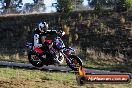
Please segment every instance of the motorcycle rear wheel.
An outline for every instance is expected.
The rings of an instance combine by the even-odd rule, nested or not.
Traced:
[[[31,64],[36,67],[42,67],[43,66],[43,62],[42,62],[37,54],[38,53],[36,53],[32,51],[31,50],[28,54],[28,59]]]

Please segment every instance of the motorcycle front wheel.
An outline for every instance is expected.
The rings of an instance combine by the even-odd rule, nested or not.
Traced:
[[[69,62],[68,60],[66,61],[68,66],[73,70],[76,71],[78,71],[79,67],[82,66],[82,61],[78,56],[74,55],[70,55],[69,58]]]

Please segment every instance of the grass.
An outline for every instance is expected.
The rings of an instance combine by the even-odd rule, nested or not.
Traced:
[[[108,60],[109,61],[99,60],[95,61],[90,59],[83,61],[85,69],[86,68],[91,69],[106,70],[116,71],[123,72],[127,72],[132,73],[132,70],[131,65],[125,64],[116,64],[114,63],[111,65],[112,62]],[[23,59],[16,59],[18,60],[14,59],[9,59],[11,58],[4,59],[0,58],[1,61],[10,61],[8,62],[12,61],[10,62],[23,63],[29,63],[27,58],[24,57]],[[66,63],[64,63],[60,65],[65,66],[66,66]]]
[[[116,62],[112,62],[111,60],[104,61],[106,60],[102,59],[96,60],[88,59],[84,61],[83,60],[84,66],[85,67],[91,69],[106,70],[116,71],[123,72],[127,72],[132,73],[132,67],[131,69],[132,65],[132,63],[131,65],[132,61],[131,63],[128,64],[124,63],[121,64],[120,62],[119,64],[115,61]],[[8,62],[12,61],[10,62],[23,63],[29,63],[27,57],[24,57],[20,59],[14,59],[7,57],[9,56],[3,56],[5,57],[1,56],[0,55],[0,60],[3,61],[10,61]],[[64,66],[67,64],[65,63],[63,64],[61,65]]]
[[[15,68],[2,68],[1,66],[0,71],[0,88],[60,88],[58,87],[67,88],[132,88],[132,82],[128,84],[86,84],[82,86],[79,86],[76,81],[76,75],[71,73],[59,73],[51,72],[47,72],[36,70],[19,69]]]
[[[91,69],[106,70],[116,71],[119,72],[117,71],[122,72],[127,72],[132,73],[132,67],[131,69],[132,65],[132,62],[126,63],[122,63],[115,61],[112,60],[114,59],[109,60],[99,59],[95,60],[87,58],[87,59],[83,61],[84,65],[84,67]],[[22,57],[19,59],[15,59],[5,55],[1,56],[3,55],[0,55],[0,60],[3,61],[9,61],[19,63],[29,63],[28,59],[26,58],[28,57]],[[61,65],[64,66],[67,64],[65,63],[63,64]]]
[[[109,61],[105,62],[107,61],[102,60],[98,61],[100,60],[96,61],[92,60],[88,60],[84,62],[85,67],[91,69],[105,70],[107,70],[119,72],[125,72],[132,73],[132,66],[131,62],[128,64],[124,63],[120,63],[118,64],[117,62],[113,62],[113,63]]]

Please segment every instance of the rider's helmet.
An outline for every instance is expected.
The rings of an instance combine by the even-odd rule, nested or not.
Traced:
[[[40,31],[43,32],[47,31],[48,29],[48,24],[46,22],[42,21],[43,22],[40,22],[38,26]]]

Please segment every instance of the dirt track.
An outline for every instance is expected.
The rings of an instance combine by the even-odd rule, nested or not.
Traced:
[[[38,69],[43,71],[48,70],[48,71],[52,71],[56,72],[54,71],[59,72],[72,72],[70,68],[62,66],[56,66],[52,65],[48,66],[44,66],[40,68],[37,68],[33,66],[30,64],[20,63],[10,62],[0,61],[0,66],[14,67],[20,68],[33,69]],[[115,72],[103,70],[87,69],[86,69],[86,73],[95,74],[123,74],[120,72]],[[125,74],[130,74],[130,75],[132,79],[132,73],[122,73]]]

